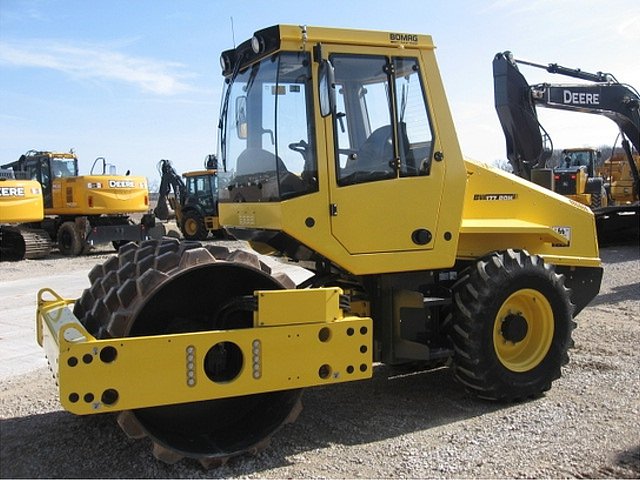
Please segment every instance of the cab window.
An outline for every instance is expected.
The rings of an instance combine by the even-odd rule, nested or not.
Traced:
[[[226,171],[220,175],[225,188],[220,191],[220,201],[278,201],[318,190],[312,90],[309,55],[304,52],[284,52],[265,59],[239,72],[229,85],[222,127],[221,138]]]
[[[371,181],[386,180],[405,176],[428,175],[433,137],[416,59],[395,57],[334,54],[329,57],[335,69],[336,97],[336,113],[334,117],[334,129],[336,141],[336,165],[339,186]]]
[[[419,66],[417,60],[412,58],[394,58],[394,69],[399,149],[401,161],[400,175],[429,175],[430,161],[433,141],[433,137],[424,94],[419,73]]]

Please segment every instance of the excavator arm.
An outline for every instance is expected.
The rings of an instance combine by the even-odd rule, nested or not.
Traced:
[[[515,174],[529,180],[531,179],[531,170],[545,165],[547,159],[551,157],[552,149],[550,138],[539,122],[530,86],[515,64],[509,52],[497,54],[493,61],[494,89],[494,98],[495,106],[506,140],[507,156]]]

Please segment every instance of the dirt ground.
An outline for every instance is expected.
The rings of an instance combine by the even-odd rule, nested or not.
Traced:
[[[541,399],[517,404],[497,404],[475,400],[455,382],[449,369],[415,372],[402,371],[383,366],[376,367],[373,380],[306,390],[303,400],[304,410],[295,424],[286,426],[274,437],[270,448],[254,457],[242,456],[215,470],[204,470],[195,461],[184,460],[174,465],[161,464],[152,457],[149,440],[136,441],[126,438],[111,415],[79,417],[63,411],[58,402],[55,383],[46,367],[0,380],[0,477],[5,478],[40,478],[44,477],[97,478],[135,477],[174,478],[240,477],[249,478],[584,478],[640,478],[640,250],[636,240],[630,244],[605,246],[601,251],[605,272],[600,295],[578,316],[570,364],[564,369],[562,378]],[[85,273],[94,263],[106,260],[114,252],[106,248],[86,257],[52,259],[0,264],[2,278],[29,278],[52,275],[57,271]]]

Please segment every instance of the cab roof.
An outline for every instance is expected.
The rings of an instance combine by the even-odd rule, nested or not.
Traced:
[[[225,76],[229,75],[237,68],[241,68],[278,50],[304,50],[307,45],[315,46],[336,44],[369,47],[381,47],[405,49],[435,49],[431,36],[406,32],[391,32],[292,25],[275,25],[255,32],[252,38],[243,42],[235,48],[221,52],[221,67]]]

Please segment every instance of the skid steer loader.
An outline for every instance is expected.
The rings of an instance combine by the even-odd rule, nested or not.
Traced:
[[[505,402],[536,397],[549,389],[567,362],[575,317],[599,291],[602,273],[593,215],[587,207],[512,175],[462,157],[439,74],[431,36],[281,25],[267,28],[221,57],[225,85],[219,130],[220,221],[234,236],[247,241],[259,252],[274,252],[310,269],[314,275],[297,286],[286,276],[272,274],[257,254],[194,242],[150,241],[126,246],[114,257],[90,271],[91,285],[75,303],[45,289],[39,293],[37,331],[60,386],[60,401],[67,410],[80,415],[117,412],[120,425],[130,437],[150,437],[157,458],[170,463],[189,456],[206,466],[221,465],[233,456],[261,451],[280,426],[297,418],[303,388],[371,378],[375,362],[450,365],[459,381],[476,396]]]

